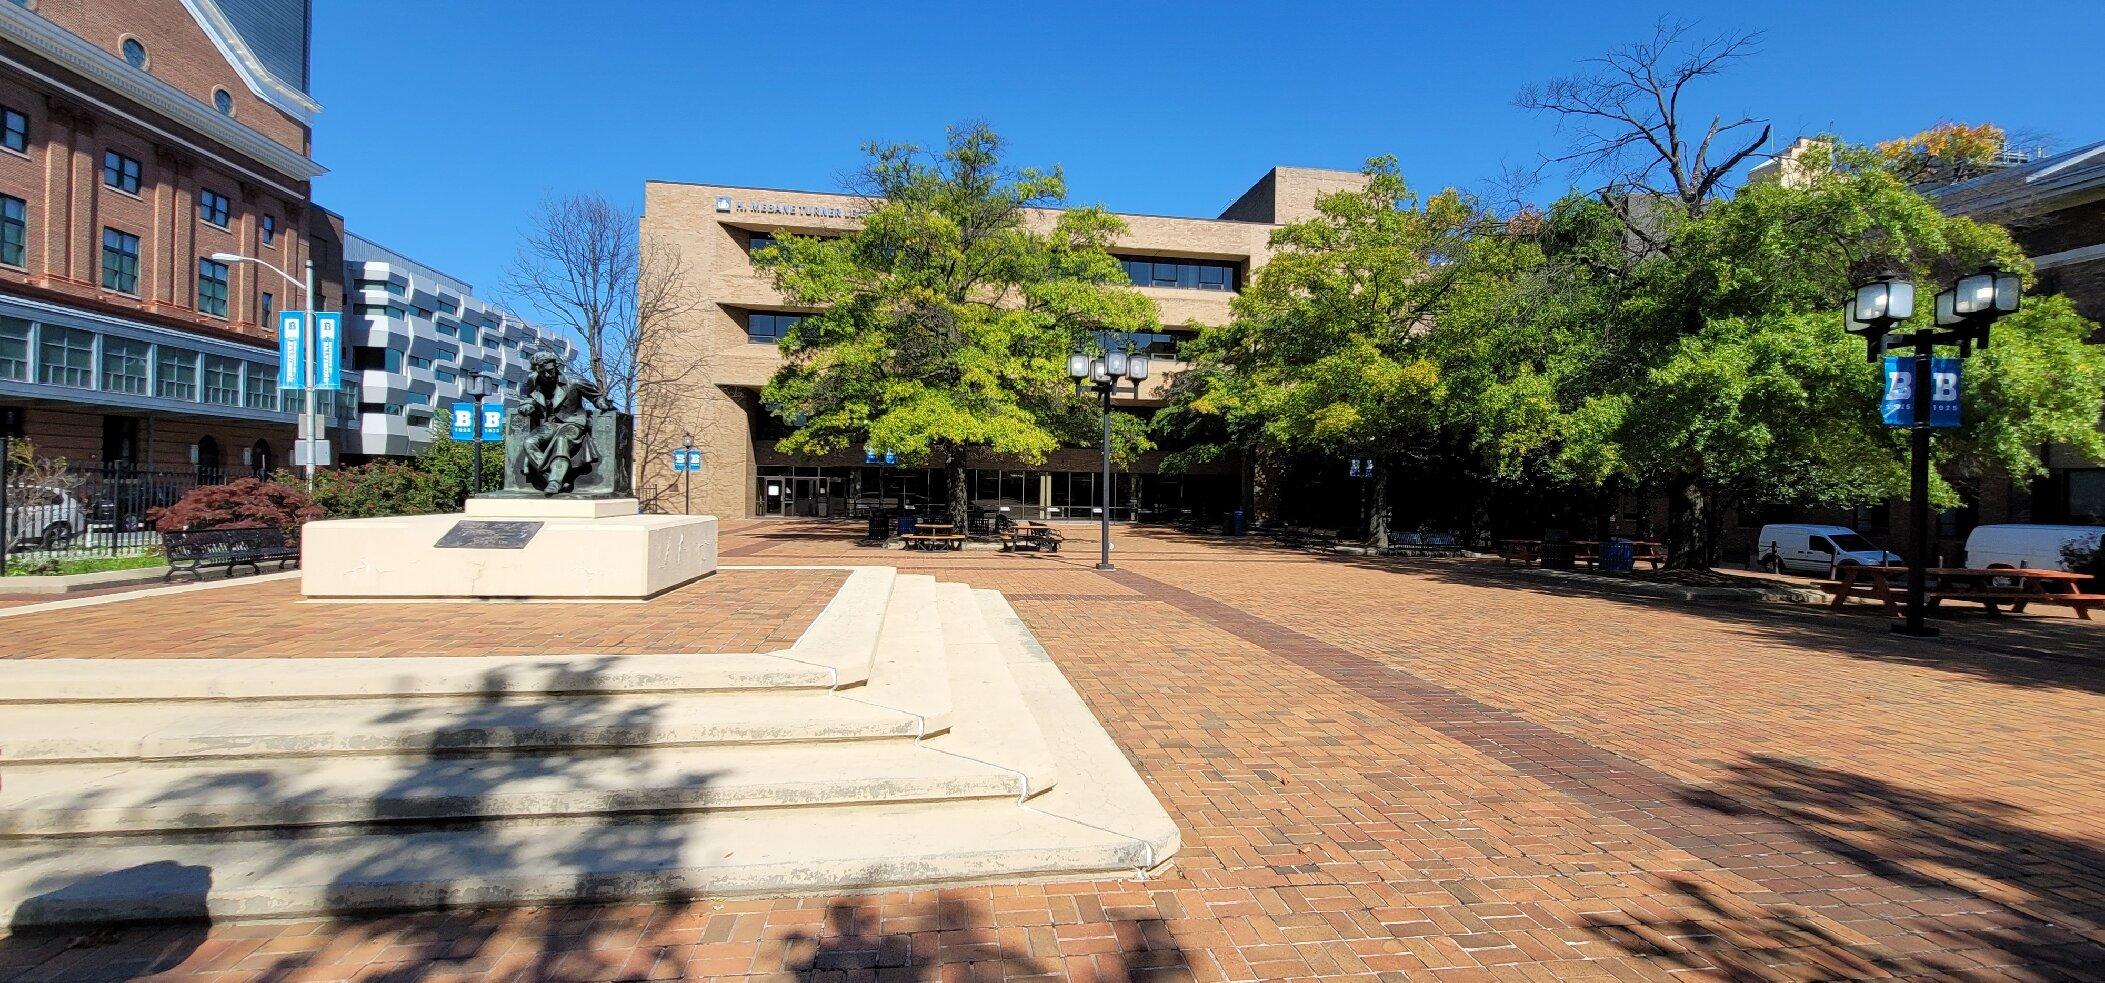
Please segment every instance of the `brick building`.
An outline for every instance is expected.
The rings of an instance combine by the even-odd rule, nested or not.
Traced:
[[[787,325],[806,313],[787,304],[749,257],[776,232],[823,236],[855,227],[861,199],[838,194],[656,181],[646,183],[642,231],[646,241],[674,248],[685,266],[695,312],[680,327],[674,349],[694,356],[702,382],[641,400],[637,428],[638,492],[645,498],[680,506],[679,480],[670,470],[669,454],[690,433],[704,452],[705,468],[693,482],[693,509],[720,515],[845,515],[902,495],[909,504],[947,500],[941,469],[870,466],[861,447],[824,457],[791,457],[773,446],[788,431],[760,405],[759,392],[782,363],[776,343]],[[1155,371],[1139,393],[1116,397],[1117,408],[1144,415],[1163,404],[1168,381],[1182,368],[1177,347],[1201,325],[1225,323],[1231,297],[1268,255],[1269,236],[1278,225],[1313,217],[1316,195],[1358,185],[1355,172],[1277,167],[1214,219],[1121,214],[1129,229],[1113,248],[1140,291],[1158,303],[1163,331],[1133,342],[1154,357]],[[1162,474],[1158,450],[1121,469],[1110,496],[1103,490],[1097,449],[1060,449],[1038,464],[975,457],[968,479],[974,504],[1019,518],[1091,518],[1107,506],[1115,519],[1194,512],[1215,513],[1242,503],[1245,488],[1235,461],[1187,474]],[[1057,213],[1041,210],[1029,220],[1049,227]]]
[[[41,0],[0,3],[0,420],[7,432],[77,465],[187,473],[206,479],[288,463],[296,430],[296,400],[278,391],[273,311],[303,305],[302,287],[255,263],[219,263],[209,257],[224,252],[254,257],[297,276],[319,249],[317,308],[341,308],[341,247],[323,213],[311,208],[311,180],[324,170],[311,159],[310,128],[320,107],[308,96],[309,12],[307,0]]]

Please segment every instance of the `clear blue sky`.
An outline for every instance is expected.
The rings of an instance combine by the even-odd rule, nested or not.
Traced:
[[[1512,106],[1521,85],[1571,71],[1580,60],[1648,34],[1660,13],[1699,4],[1547,2],[1107,3],[731,3],[696,0],[318,0],[315,12],[316,157],[332,171],[319,181],[318,200],[346,216],[352,229],[497,295],[523,223],[545,194],[595,191],[635,208],[647,178],[836,190],[869,139],[939,143],[946,123],[984,118],[1011,140],[1016,163],[1064,165],[1075,200],[1133,212],[1212,217],[1274,164],[1353,168],[1371,153],[1394,153],[1415,186],[1476,185],[1562,146],[1550,120]],[[2059,148],[2105,139],[2105,106],[2095,79],[2105,40],[2105,7],[2093,0],[1995,4],[1938,0],[1786,2],[1723,7],[1696,20],[1697,31],[1763,30],[1762,52],[1710,86],[1705,110],[1771,118],[1780,139],[1830,129],[1860,141],[1913,132],[1941,119],[1994,122],[2047,135]]]

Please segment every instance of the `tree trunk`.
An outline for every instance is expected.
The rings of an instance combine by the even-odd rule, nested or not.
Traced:
[[[1369,482],[1369,501],[1366,545],[1377,550],[1387,546],[1391,515],[1389,496],[1390,468],[1388,461],[1377,457],[1368,459],[1372,467]]]
[[[969,533],[969,517],[970,490],[967,483],[966,450],[962,445],[944,444],[943,449],[943,463],[948,484],[950,520],[960,532]]]
[[[1669,483],[1668,560],[1667,567],[1674,569],[1709,569],[1714,563],[1715,532],[1717,527],[1715,504],[1708,488],[1697,476],[1684,476]]]

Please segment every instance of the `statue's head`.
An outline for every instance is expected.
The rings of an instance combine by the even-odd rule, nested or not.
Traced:
[[[532,352],[529,357],[529,368],[534,377],[553,379],[560,376],[563,366],[563,360],[558,354],[548,349],[542,348]]]

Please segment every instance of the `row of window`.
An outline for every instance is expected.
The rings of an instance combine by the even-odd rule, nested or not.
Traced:
[[[137,195],[141,192],[143,168],[140,161],[115,150],[106,150],[103,163],[103,184],[130,195]],[[30,139],[28,115],[10,107],[0,106],[0,145],[19,153],[27,153]],[[228,230],[231,226],[231,198],[220,192],[204,187],[199,193],[197,209],[200,220],[219,228]],[[277,231],[275,216],[263,215],[261,222],[262,244],[266,247],[274,247]]]
[[[1140,286],[1228,291],[1239,290],[1240,266],[1239,262],[1158,257],[1120,256],[1120,260],[1133,284]]]
[[[200,352],[168,344],[158,344],[81,329],[0,315],[0,380],[27,382],[217,405],[292,412],[301,408],[302,391],[277,389],[277,368],[274,364]]]

